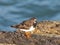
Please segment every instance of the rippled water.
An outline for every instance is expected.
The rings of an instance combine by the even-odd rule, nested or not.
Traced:
[[[31,17],[36,17],[39,21],[42,20],[59,20],[60,22],[60,0],[0,0],[0,30],[9,31],[14,31],[15,29],[10,27],[10,25],[12,25],[22,22],[22,21],[27,19]]]

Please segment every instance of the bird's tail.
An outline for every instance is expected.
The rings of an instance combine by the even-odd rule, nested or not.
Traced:
[[[20,26],[18,25],[13,25],[9,27],[17,28]]]

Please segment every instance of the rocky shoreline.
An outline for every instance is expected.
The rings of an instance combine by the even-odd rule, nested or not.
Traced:
[[[38,31],[34,31],[34,32],[31,37],[32,38],[27,39],[24,34],[24,32],[20,32],[18,29],[18,31],[10,32],[0,31],[0,43],[5,44],[10,44],[23,45],[60,45],[60,22],[56,21],[42,21],[37,24],[36,29]]]

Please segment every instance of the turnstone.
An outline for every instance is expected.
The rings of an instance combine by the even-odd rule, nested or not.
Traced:
[[[31,18],[22,22],[22,23],[16,25],[10,26],[16,28],[21,31],[24,31],[26,36],[29,38],[31,34],[29,33],[32,32],[34,30],[37,23],[37,19],[34,17],[32,18]]]

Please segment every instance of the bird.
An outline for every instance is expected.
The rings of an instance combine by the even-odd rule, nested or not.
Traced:
[[[29,19],[21,22],[20,24],[12,25],[11,27],[15,28],[21,31],[24,31],[25,32],[25,36],[28,38],[29,38],[31,37],[31,33],[29,32],[33,32],[31,31],[35,30],[35,28],[37,24],[37,19],[34,17],[33,17]]]

